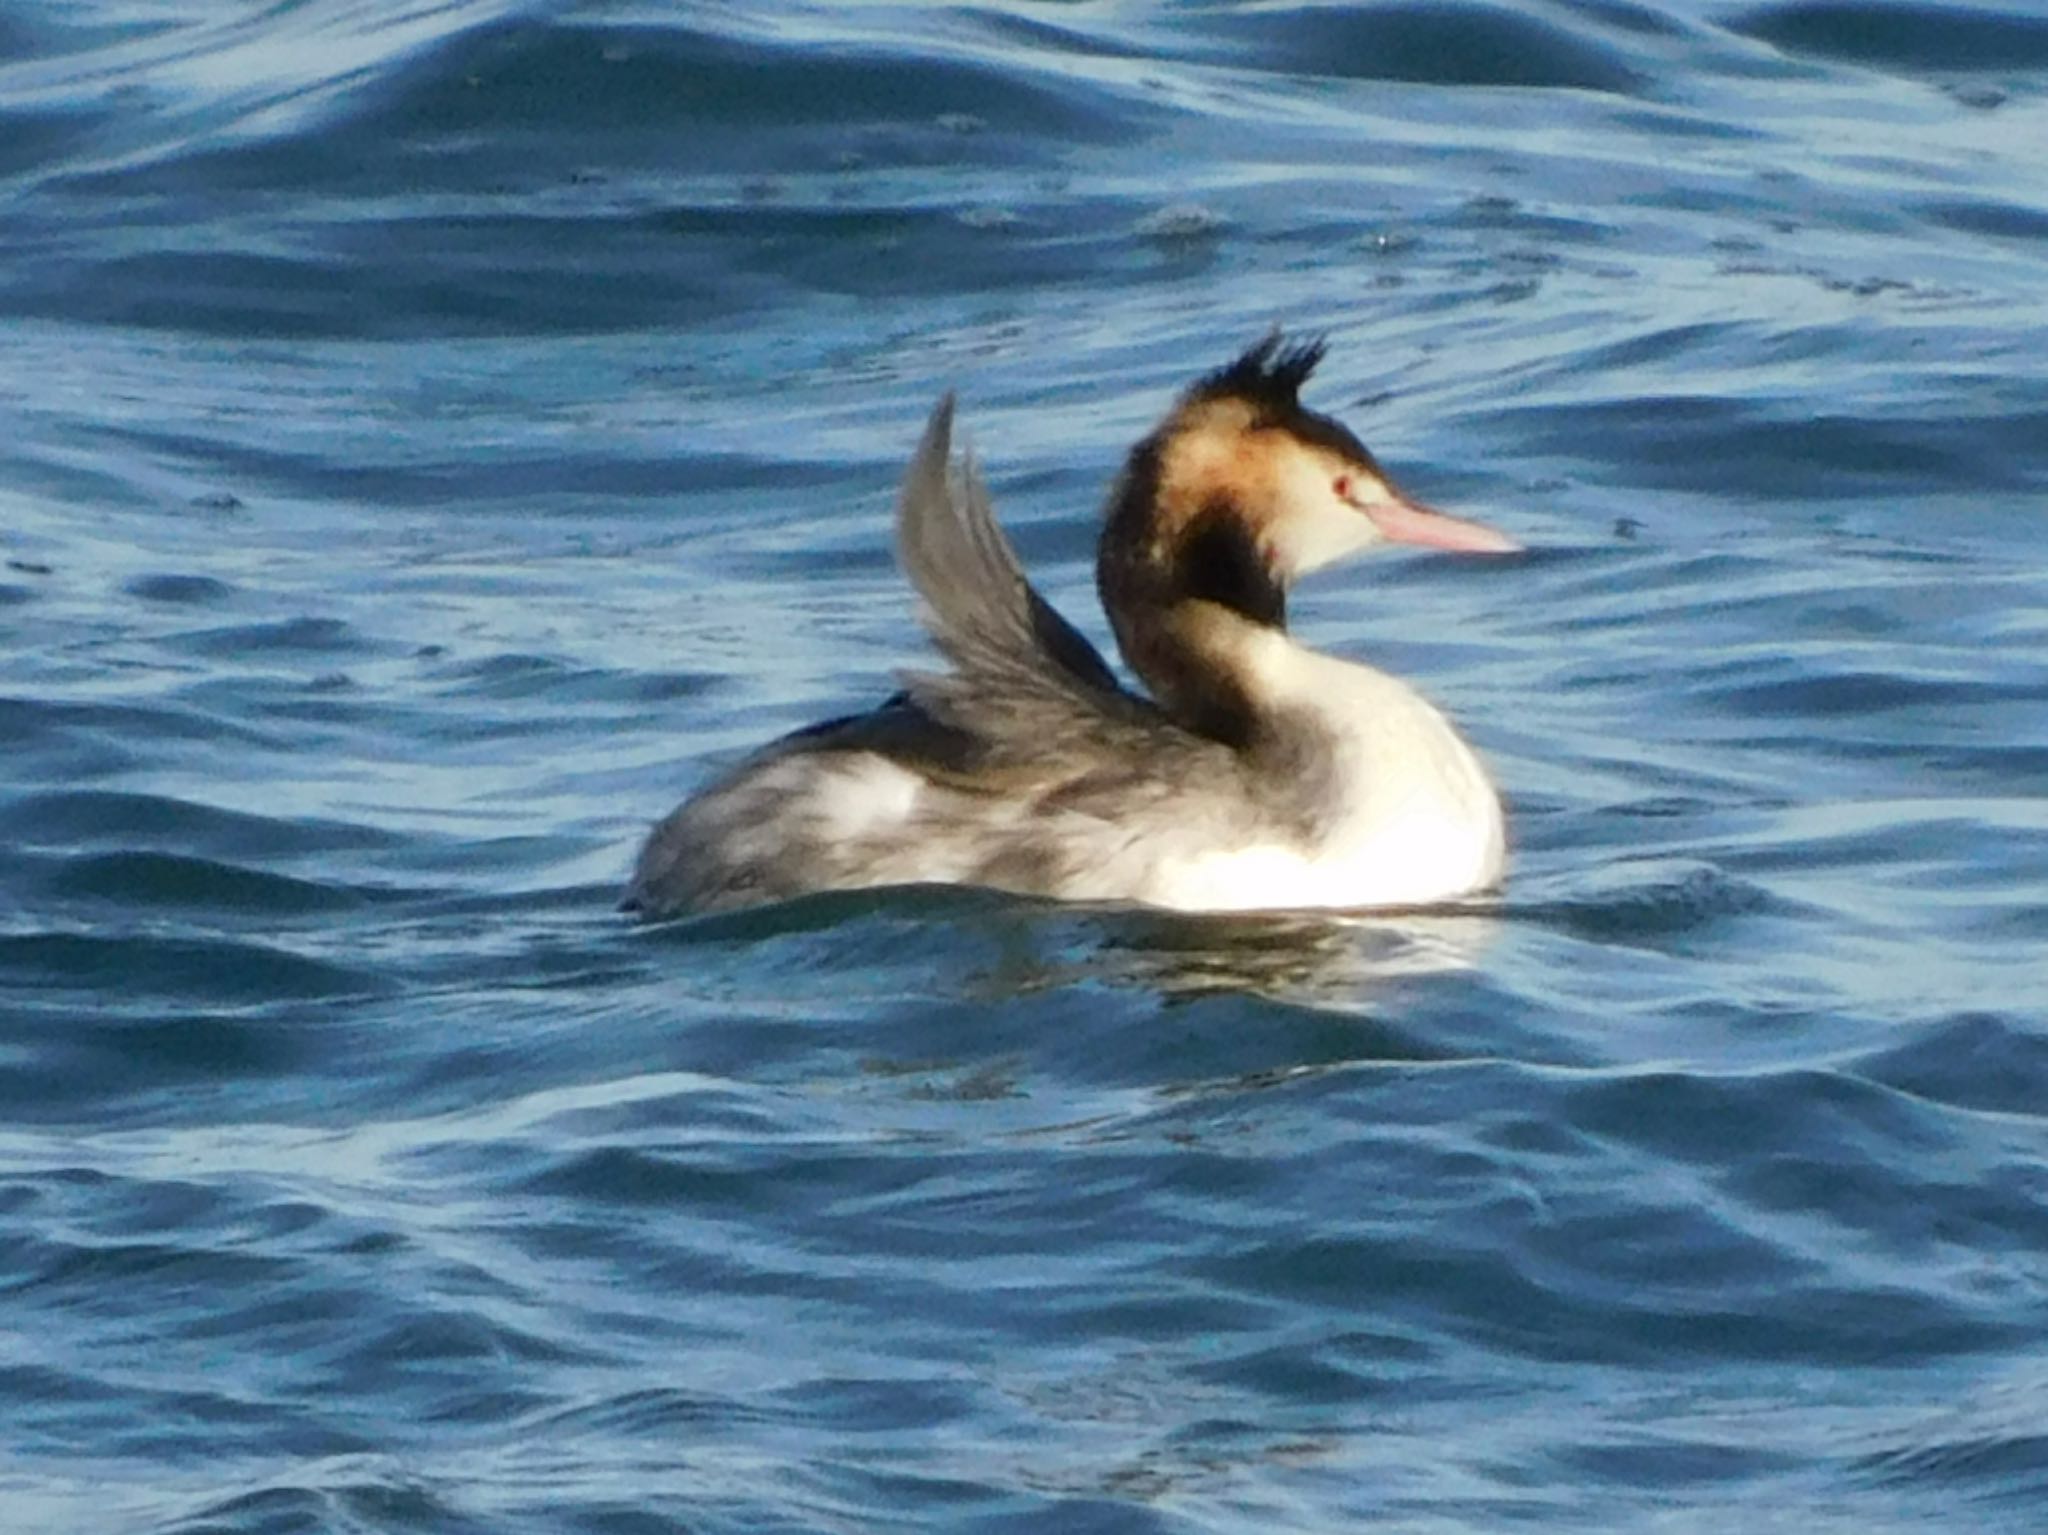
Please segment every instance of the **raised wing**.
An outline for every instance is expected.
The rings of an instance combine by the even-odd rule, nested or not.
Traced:
[[[1122,688],[1098,651],[1030,585],[969,457],[955,472],[951,459],[952,396],[938,402],[906,476],[898,514],[899,559],[922,598],[924,622],[954,669],[907,675],[904,705],[936,730],[918,758],[928,772],[964,771],[963,781],[1019,793],[1027,782],[1080,809],[1092,784],[1166,775],[1174,783],[1195,772],[1230,771],[1229,748],[1181,727],[1151,700]]]
[[[971,456],[952,474],[949,449],[955,401],[949,393],[935,408],[908,471],[899,504],[897,529],[899,560],[923,600],[925,622],[936,643],[962,672],[1014,686],[1074,688],[1120,696],[1123,692],[1098,650],[1032,588],[1008,539],[998,523]]]

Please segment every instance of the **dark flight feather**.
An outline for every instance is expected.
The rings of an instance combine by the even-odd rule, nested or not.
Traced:
[[[1154,704],[1123,689],[1097,649],[1031,587],[970,458],[955,473],[950,459],[953,400],[949,394],[935,409],[906,476],[897,524],[899,560],[921,599],[925,625],[954,670],[940,674],[918,673],[906,679],[909,697],[939,724],[973,734],[1002,748],[1056,748],[1060,741],[1120,728],[1170,728]]]

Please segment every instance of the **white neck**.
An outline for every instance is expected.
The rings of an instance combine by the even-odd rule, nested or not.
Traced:
[[[1505,827],[1498,792],[1473,752],[1441,713],[1408,684],[1386,673],[1309,650],[1278,630],[1266,630],[1250,643],[1245,660],[1262,702],[1315,720],[1334,747],[1337,795],[1314,846],[1270,846],[1207,854],[1181,867],[1169,904],[1224,909],[1267,907],[1362,907],[1419,905],[1478,893],[1498,883],[1505,866]]]

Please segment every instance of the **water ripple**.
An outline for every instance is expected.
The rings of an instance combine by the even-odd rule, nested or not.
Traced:
[[[2026,1527],[2041,1501],[2048,727],[2043,726],[2044,22],[2016,0],[1080,5],[546,8],[484,0],[164,9],[97,0],[0,15],[0,1279],[9,1519],[37,1532],[1015,1530],[1881,1530]],[[1106,641],[1090,582],[1097,510],[1122,454],[1188,379],[1279,323],[1332,341],[1308,398],[1354,424],[1405,488],[1516,530],[1532,552],[1488,565],[1393,555],[1304,585],[1290,613],[1310,642],[1412,676],[1481,746],[1511,801],[1515,860],[1502,897],[1433,913],[1200,920],[949,890],[861,891],[643,929],[611,907],[648,820],[755,742],[884,696],[926,652],[887,541],[898,474],[931,401],[950,387],[1015,542],[1050,597]]]
[[[2048,22],[2038,15],[1994,5],[1893,4],[1877,7],[1848,0],[1786,0],[1740,12],[1729,24],[1731,29],[1787,50],[1911,73],[1935,71],[2011,71],[2048,67]]]

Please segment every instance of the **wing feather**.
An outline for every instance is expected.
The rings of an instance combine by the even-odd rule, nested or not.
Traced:
[[[988,671],[1008,677],[1035,676],[1041,683],[1117,694],[1123,691],[1097,649],[1031,586],[1008,538],[1000,526],[970,454],[954,473],[950,442],[955,400],[949,393],[934,410],[905,479],[897,523],[899,559],[923,600],[925,623],[940,648],[964,671]]]
[[[954,403],[950,394],[938,402],[906,475],[898,515],[899,561],[921,597],[924,622],[952,669],[906,675],[903,703],[929,723],[921,728],[946,751],[918,750],[920,770],[961,785],[1018,794],[1026,784],[1070,810],[1130,802],[1133,795],[1237,769],[1230,749],[1177,723],[1154,702],[1121,686],[1098,650],[1033,588],[999,523],[970,455],[955,468],[950,445]]]

